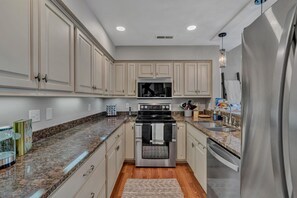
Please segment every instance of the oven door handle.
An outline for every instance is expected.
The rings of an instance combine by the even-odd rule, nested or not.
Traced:
[[[215,158],[226,166],[233,170],[237,172],[239,171],[239,166],[232,163],[222,157],[210,148],[210,146],[207,146],[207,148],[210,154]]]
[[[142,142],[142,139],[135,139],[136,142]]]

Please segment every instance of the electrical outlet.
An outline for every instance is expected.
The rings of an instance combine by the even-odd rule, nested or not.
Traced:
[[[40,120],[40,110],[29,110],[29,119],[32,119],[32,122],[39,122]]]
[[[50,120],[53,119],[53,109],[51,108],[46,108],[46,120]]]
[[[88,111],[91,111],[91,104],[88,104]]]
[[[126,108],[129,108],[130,107],[129,103],[126,103]]]

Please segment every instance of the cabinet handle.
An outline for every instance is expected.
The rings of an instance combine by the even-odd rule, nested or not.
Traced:
[[[193,149],[194,145],[192,142],[192,147]]]
[[[92,192],[91,194],[91,198],[94,198],[95,197],[95,193]]]
[[[42,77],[42,81],[43,80],[47,83],[48,82],[48,78],[46,73],[43,79]]]
[[[119,144],[116,148],[117,152],[118,151],[120,147]]]
[[[124,90],[121,91],[124,93]]]
[[[39,83],[41,80],[41,74],[39,72],[37,76],[35,76],[35,79],[37,79]]]
[[[94,85],[94,89],[97,89],[96,85],[95,87]]]
[[[107,92],[107,89],[104,90]]]
[[[91,165],[90,169],[85,173],[84,172],[83,177],[85,177],[89,175],[91,172],[92,174],[92,172],[94,169],[94,165]]]
[[[134,126],[132,126],[132,130],[134,130]]]

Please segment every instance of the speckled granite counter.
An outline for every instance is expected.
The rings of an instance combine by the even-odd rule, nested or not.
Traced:
[[[208,136],[213,140],[218,143],[225,148],[233,153],[239,157],[241,156],[241,131],[238,130],[234,132],[217,132],[211,131],[206,128],[198,122],[193,120],[190,116],[190,118],[188,118],[181,116],[174,116],[175,120],[178,121],[184,121],[190,124],[195,127]],[[200,119],[200,121],[208,121],[213,122],[211,119]]]
[[[73,172],[77,170],[84,161],[120,126],[129,118],[125,116],[118,116],[120,117],[108,118],[103,117],[96,120],[85,123],[72,128],[48,138],[35,142],[31,151],[24,156],[17,158],[16,164],[9,168],[0,170],[0,197],[46,197],[68,178]]]

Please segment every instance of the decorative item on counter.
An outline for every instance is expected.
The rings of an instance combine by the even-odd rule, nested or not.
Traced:
[[[23,120],[15,121],[13,124],[14,131],[20,135],[20,139],[17,140],[16,148],[18,157],[19,156],[21,156],[27,153],[32,147],[32,119],[28,119],[30,120]]]
[[[225,102],[225,99],[223,98],[215,98],[215,106],[217,106],[221,103]]]
[[[192,104],[192,101],[190,100],[189,99],[188,103],[183,103],[179,106],[184,110],[184,116],[187,117],[192,117],[192,111],[197,108],[197,106]]]
[[[197,110],[193,110],[193,121],[198,121],[199,119],[199,109]]]
[[[218,120],[217,111],[216,113],[216,109],[215,107],[213,114],[213,121],[217,121]]]
[[[222,113],[220,109],[218,111],[217,118],[218,122],[219,121],[223,120]]]
[[[7,126],[3,127],[0,127],[0,169],[8,167],[14,164],[16,159],[16,139],[18,139],[20,137],[16,134],[15,134],[11,126]]]
[[[117,116],[116,105],[106,105],[106,112],[108,117]]]

